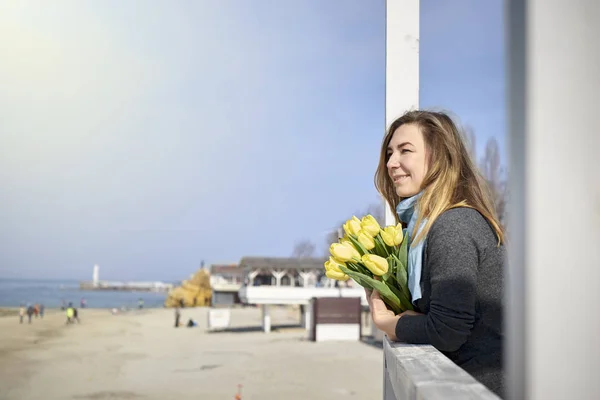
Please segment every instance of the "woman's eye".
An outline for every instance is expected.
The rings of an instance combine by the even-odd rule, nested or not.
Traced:
[[[401,152],[401,154],[404,154],[412,151],[409,150],[407,149],[402,149]]]

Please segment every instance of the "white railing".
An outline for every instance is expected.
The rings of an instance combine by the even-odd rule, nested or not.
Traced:
[[[392,342],[384,335],[383,339],[384,361],[384,400],[436,400],[459,399],[486,400],[499,400],[500,398],[432,346],[428,345],[414,345]]]
[[[360,287],[352,288],[335,288],[311,287],[274,286],[243,286],[238,293],[240,299],[243,303],[254,304],[293,304],[308,305],[313,297],[360,297],[362,306],[368,306],[364,289]]]

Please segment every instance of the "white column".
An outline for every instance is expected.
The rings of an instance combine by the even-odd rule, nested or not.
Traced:
[[[276,281],[276,286],[281,286],[281,279],[286,273],[286,271],[282,270],[272,270],[272,275],[275,277]]]
[[[299,271],[299,274],[302,279],[303,287],[308,287],[309,280],[312,276],[315,280],[316,279],[315,274],[313,271]]]
[[[310,330],[312,322],[312,310],[313,306],[311,302],[309,302],[309,304],[304,307],[304,319],[303,317],[304,326],[305,330]]]
[[[258,275],[259,271],[257,270],[256,270],[248,273],[248,286],[253,286],[255,277]]]
[[[268,334],[271,330],[271,319],[269,306],[266,304],[261,305],[262,311],[262,325],[263,331]]]
[[[509,117],[510,158],[509,257],[507,303],[508,364],[509,399],[593,399],[600,395],[600,343],[598,336],[600,325],[600,177],[600,120],[598,116],[598,104],[600,60],[600,2],[593,0],[556,1],[542,0],[509,0],[507,11],[507,30],[509,34]]]
[[[420,0],[386,0],[386,67],[385,126],[386,130],[394,120],[410,109],[417,109],[419,105],[419,14]],[[385,225],[395,224],[395,211],[390,210],[389,205],[383,199],[385,207]]]
[[[420,0],[386,0],[386,86],[385,109],[385,132],[393,121],[407,111],[413,109],[417,109],[419,104],[419,44]],[[395,210],[391,210],[386,201],[382,198],[385,208],[385,225],[395,225]],[[372,334],[375,340],[382,341],[383,333],[372,324]]]

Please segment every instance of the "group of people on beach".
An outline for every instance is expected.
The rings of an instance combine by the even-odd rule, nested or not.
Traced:
[[[24,321],[26,315],[27,316],[29,325],[34,317],[43,319],[45,311],[45,304],[32,304],[28,303],[26,304],[21,304],[19,311],[19,320],[22,325]],[[73,306],[73,303],[69,302],[67,307],[63,299],[62,303],[61,310],[65,311],[67,319],[66,322],[67,325],[75,323],[75,322],[80,323],[80,321],[77,308]],[[82,299],[82,307],[85,307],[84,299]]]
[[[26,314],[28,318],[28,323],[31,324],[33,317],[38,318],[43,318],[44,316],[45,307],[44,304],[33,304],[35,305],[29,304],[25,305],[21,304],[19,311],[20,324],[22,324]]]

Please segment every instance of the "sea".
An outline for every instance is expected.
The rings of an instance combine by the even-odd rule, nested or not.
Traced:
[[[106,291],[80,290],[79,281],[67,280],[37,280],[15,279],[0,279],[0,307],[18,307],[22,304],[43,304],[47,308],[60,308],[63,302],[67,303],[72,302],[74,306],[79,307],[81,300],[85,298],[86,308],[136,308],[139,298],[143,299],[145,308],[155,308],[162,307],[166,298],[166,292]]]

